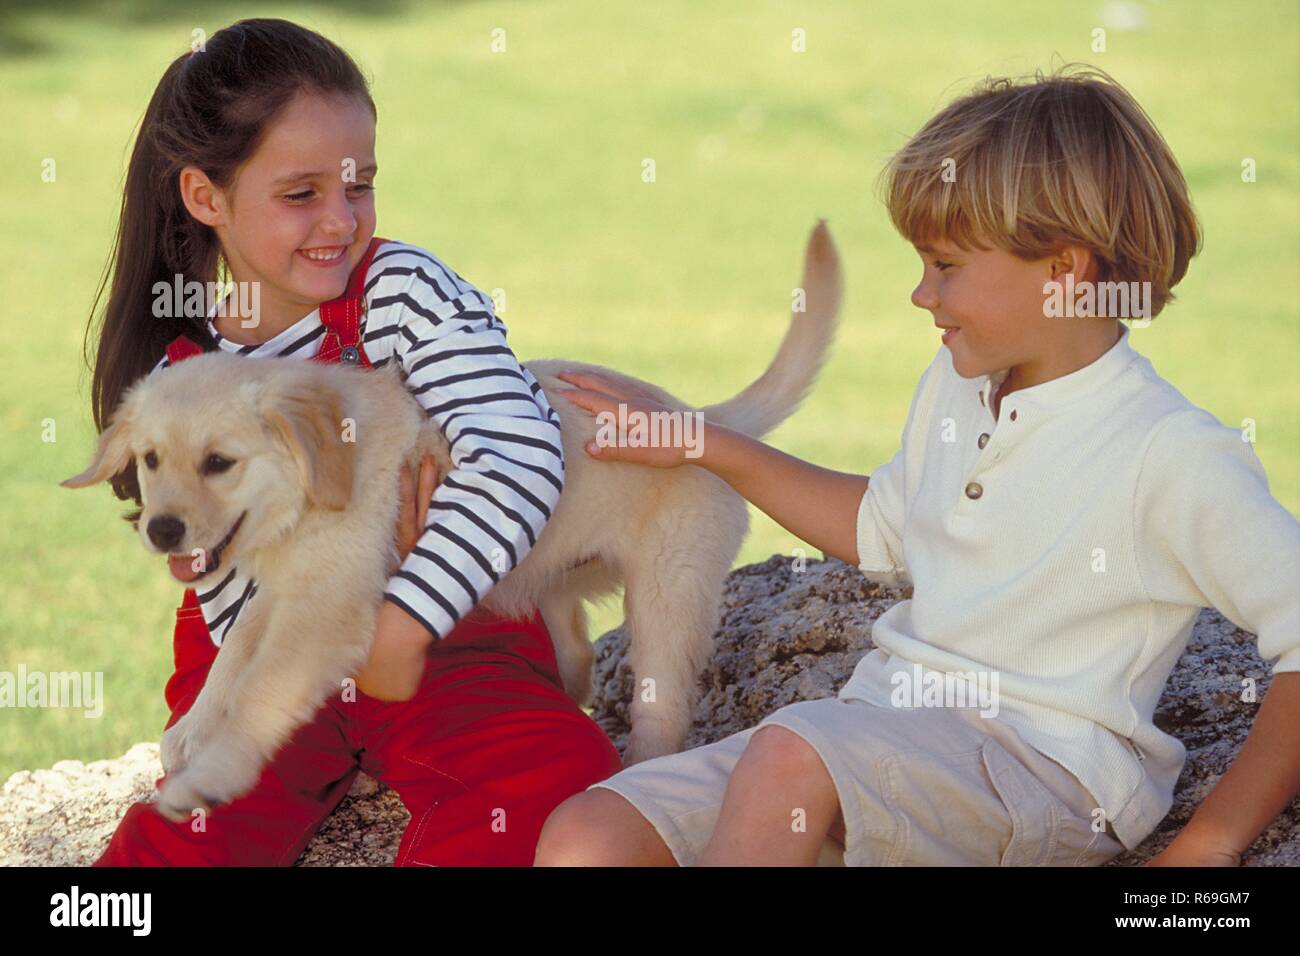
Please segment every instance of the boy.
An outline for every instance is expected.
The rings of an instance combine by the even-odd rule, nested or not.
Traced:
[[[1030,82],[992,81],[938,113],[887,167],[890,218],[921,255],[925,270],[911,300],[944,330],[942,347],[919,381],[897,455],[867,478],[815,467],[720,426],[705,424],[703,456],[689,461],[720,476],[793,534],[885,583],[913,582],[914,596],[891,607],[873,626],[874,645],[836,697],[795,703],[721,742],[637,764],[567,800],[546,821],[537,864],[811,865],[841,847],[848,865],[1098,865],[1145,840],[1168,811],[1186,749],[1151,723],[1154,707],[1204,605],[1254,633],[1275,677],[1240,756],[1156,863],[1231,866],[1300,788],[1300,524],[1270,495],[1262,465],[1242,436],[1184,398],[1135,350],[1120,319],[1158,315],[1200,244],[1199,228],[1179,165],[1135,100],[1101,71],[1065,69]],[[591,412],[656,410],[654,404],[592,376],[571,375],[570,400]],[[957,674],[994,690],[973,707],[924,694],[919,678]],[[588,448],[595,457],[672,467],[687,463],[681,448],[625,448]]]

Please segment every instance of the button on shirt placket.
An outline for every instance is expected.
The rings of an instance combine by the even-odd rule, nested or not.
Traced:
[[[976,461],[976,468],[970,479],[964,487],[964,497],[974,502],[982,497],[984,490],[982,482],[975,480],[980,470],[978,466],[983,460],[983,454]],[[977,439],[978,448],[983,452],[994,435],[990,431],[983,431]],[[993,412],[986,401],[986,391],[992,392],[987,386],[979,392],[979,398],[987,413],[989,418],[993,418]],[[1014,408],[1005,409],[1003,417],[1004,421],[1015,422],[1019,416],[1018,410]],[[1000,459],[1002,453],[1000,447],[994,447],[992,454],[991,462],[995,462]],[[999,422],[995,420],[993,429],[996,433]]]

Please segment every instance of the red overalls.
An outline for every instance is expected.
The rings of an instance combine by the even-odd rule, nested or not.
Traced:
[[[348,791],[359,769],[395,790],[412,816],[397,853],[396,865],[531,865],[543,821],[564,799],[623,769],[618,754],[604,732],[563,692],[551,640],[539,613],[526,620],[507,620],[477,607],[429,651],[418,693],[409,701],[383,702],[357,691],[355,703],[332,697],[268,764],[252,792],[210,811],[199,833],[190,822],[171,823],[148,802],[131,805],[96,865],[292,865],[321,824]],[[193,705],[219,648],[211,640],[195,591],[187,588],[176,618],[174,639],[175,671],[165,687],[170,727]],[[315,360],[370,365],[360,338],[364,278],[375,249],[385,240],[375,238],[352,274],[346,294],[319,309],[327,331]],[[183,336],[168,346],[173,363],[202,350]]]

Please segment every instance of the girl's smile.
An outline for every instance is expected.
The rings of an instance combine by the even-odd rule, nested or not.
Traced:
[[[299,255],[318,268],[329,268],[347,262],[346,253],[349,246],[341,245],[339,246],[320,246],[297,250]]]

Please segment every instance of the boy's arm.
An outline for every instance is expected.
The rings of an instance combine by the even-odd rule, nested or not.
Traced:
[[[1171,845],[1151,863],[1155,865],[1203,865],[1208,862],[1238,863],[1240,856],[1295,795],[1300,784],[1300,602],[1294,583],[1300,576],[1300,524],[1269,492],[1266,474],[1257,456],[1240,432],[1222,425],[1210,413],[1198,409],[1177,413],[1161,424],[1145,457],[1134,503],[1138,568],[1151,601],[1215,608],[1236,625],[1257,635],[1260,656],[1266,661],[1278,658],[1271,671],[1273,681],[1240,754]]]
[[[933,400],[935,384],[947,360],[942,347],[917,384],[910,406],[898,453],[867,476],[833,471],[795,458],[742,433],[713,422],[704,421],[700,457],[687,457],[683,448],[587,446],[587,454],[603,460],[635,462],[656,467],[674,467],[691,463],[711,471],[796,537],[857,568],[870,580],[895,586],[909,581],[903,556],[902,535],[905,518],[905,448],[919,415]],[[670,412],[657,399],[625,381],[617,383],[597,373],[566,371],[557,376],[575,387],[558,391],[564,399],[593,415],[618,422],[619,405],[647,414]]]
[[[705,422],[701,456],[693,461],[715,474],[793,535],[828,554],[854,566],[859,563],[856,530],[857,514],[869,483],[869,477],[835,471],[811,464],[780,451],[746,435],[716,424]]]
[[[1202,865],[1217,852],[1231,855],[1223,861],[1235,865],[1261,832],[1292,802],[1300,788],[1300,671],[1276,674],[1262,702],[1252,728],[1238,756],[1167,849],[1151,861],[1150,865]]]

